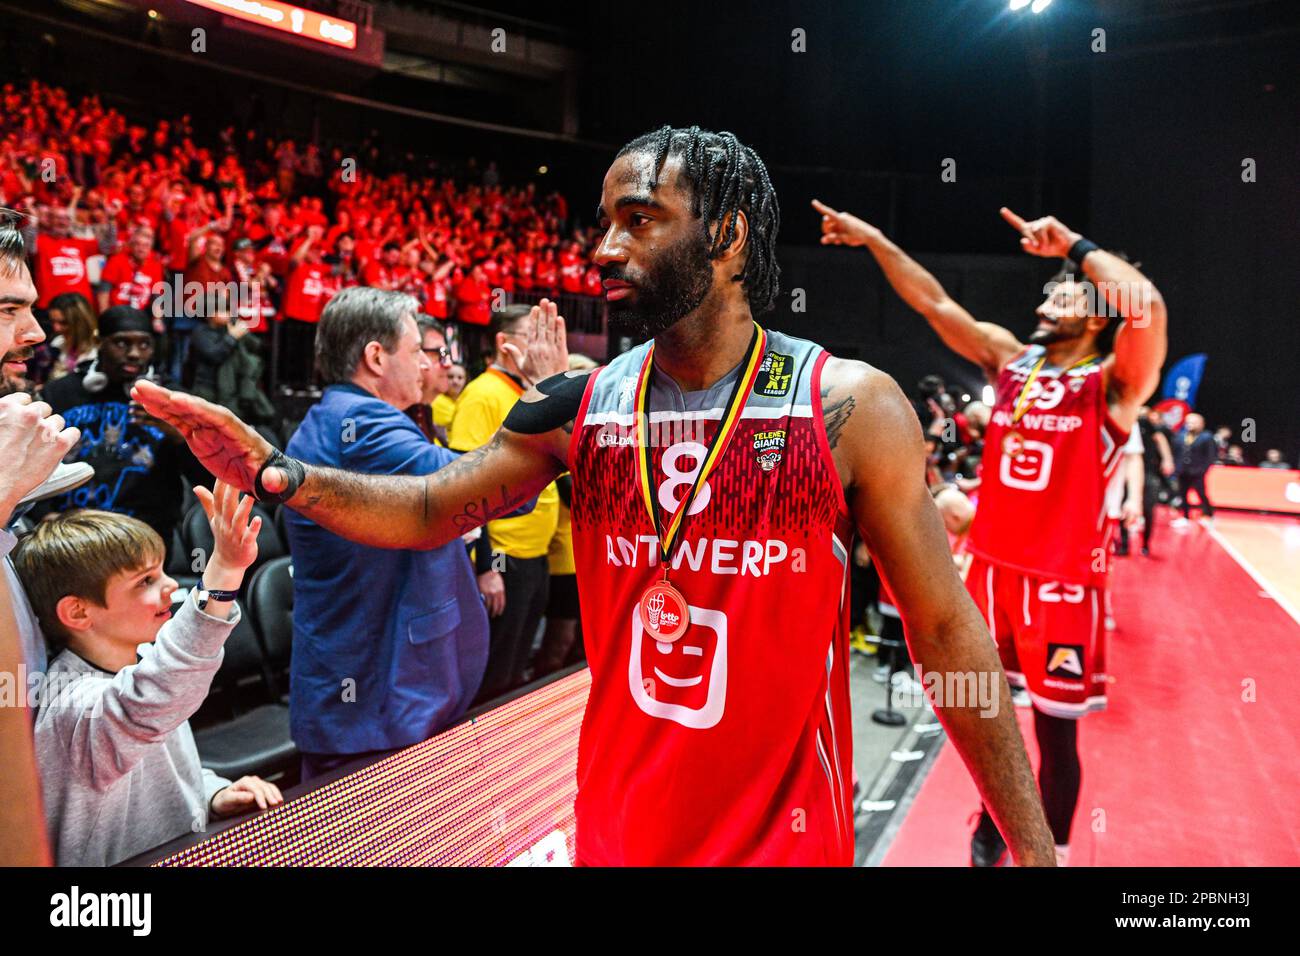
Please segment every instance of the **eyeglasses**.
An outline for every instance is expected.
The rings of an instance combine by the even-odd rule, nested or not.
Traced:
[[[449,366],[453,364],[452,356],[450,351],[445,345],[437,348],[421,348],[424,353],[430,355],[437,355],[439,363],[443,366]]]

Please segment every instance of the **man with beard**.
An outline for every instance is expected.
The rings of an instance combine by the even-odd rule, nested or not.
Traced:
[[[1162,297],[1146,277],[1123,258],[1103,250],[1050,216],[1028,222],[1004,207],[1000,214],[1019,234],[1026,253],[1067,260],[1035,314],[1040,318],[1026,345],[1004,327],[978,321],[946,293],[937,280],[869,223],[813,200],[822,217],[822,244],[866,246],[901,299],[923,316],[948,347],[983,369],[997,397],[984,442],[980,500],[968,547],[974,558],[965,582],[996,640],[1005,670],[1028,686],[1041,758],[1039,780],[1059,859],[1064,864],[1081,781],[1076,720],[1105,706],[1106,683],[1103,599],[1108,574],[1104,495],[1143,403],[1156,387],[1166,350],[1166,313]],[[1005,857],[1006,845],[985,808],[972,838],[971,865],[995,866]]]
[[[477,700],[488,701],[522,684],[533,639],[546,609],[549,592],[548,547],[558,525],[559,494],[553,481],[540,494],[535,508],[529,514],[489,521],[474,548],[479,589],[490,616],[491,633],[488,662]],[[531,309],[529,305],[510,305],[493,313],[490,328],[496,351],[486,371],[464,387],[448,430],[448,446],[455,451],[467,451],[487,445],[498,432],[521,395],[535,384],[524,376],[519,346],[523,345]],[[555,307],[544,299],[543,307],[553,314]]]
[[[570,469],[573,541],[591,685],[578,754],[577,859],[586,864],[851,864],[854,852],[846,578],[853,529],[863,534],[900,603],[916,659],[938,674],[991,676],[997,697],[983,704],[945,693],[935,707],[1021,864],[1054,866],[1052,843],[994,648],[953,567],[939,514],[924,484],[921,432],[907,400],[890,377],[860,362],[836,360],[813,343],[763,329],[752,318],[772,308],[778,292],[776,197],[761,159],[731,134],[664,127],[624,146],[605,176],[599,214],[603,237],[593,257],[602,269],[613,322],[652,339],[597,370],[564,372],[530,387],[489,443],[428,478],[365,476],[305,465],[281,455],[225,410],[142,383],[136,391],[146,406],[175,423],[211,470],[266,499],[280,501],[347,538],[388,547],[431,547],[508,511]],[[546,329],[530,337],[524,354],[551,347]]]

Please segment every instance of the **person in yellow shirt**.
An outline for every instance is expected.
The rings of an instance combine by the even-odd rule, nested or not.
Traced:
[[[432,413],[434,425],[444,430],[449,428],[456,411],[458,399],[466,385],[467,375],[465,366],[459,363],[453,363],[446,371],[446,391],[436,396],[432,401]]]
[[[546,628],[535,662],[534,679],[545,676],[584,658],[579,629],[580,611],[573,554],[571,521],[569,509],[571,477],[567,472],[556,480],[560,501],[557,528],[549,547],[550,590],[545,614]],[[569,370],[590,370],[597,367],[597,363],[587,356],[575,353],[569,356]]]
[[[531,514],[488,522],[474,551],[479,588],[490,618],[489,660],[477,701],[487,701],[520,686],[530,657],[531,646],[547,604],[549,591],[548,548],[558,525],[559,495],[553,482],[540,493]],[[462,391],[448,433],[449,448],[464,452],[486,445],[503,423],[510,409],[532,382],[521,373],[519,363],[530,305],[509,305],[492,313],[490,328],[496,352],[484,373],[468,383]],[[541,377],[566,370],[567,352],[561,365]]]

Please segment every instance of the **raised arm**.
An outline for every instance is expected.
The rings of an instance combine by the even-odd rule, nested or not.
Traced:
[[[1156,391],[1167,350],[1167,314],[1163,298],[1153,284],[1133,265],[1104,250],[1098,249],[1085,256],[1082,269],[1102,292],[1109,306],[1123,316],[1124,322],[1117,332],[1113,351],[1107,361],[1110,366],[1109,395],[1111,403],[1123,407],[1125,423],[1135,419],[1138,408]]]
[[[1165,304],[1158,290],[1135,266],[1116,255],[1094,246],[1075,253],[1082,259],[1081,268],[1105,302],[1109,315],[1118,315],[1123,321],[1116,335],[1113,352],[1105,361],[1108,397],[1113,418],[1124,428],[1131,427],[1136,419],[1137,409],[1156,390],[1167,347],[1167,318]],[[1029,222],[1005,207],[1001,211],[1003,218],[1020,233],[1022,248],[1031,254],[1046,257],[1066,257],[1084,237],[1049,215]]]
[[[865,246],[877,261],[894,290],[907,305],[922,315],[949,348],[983,369],[987,377],[993,379],[1000,368],[1024,347],[1010,331],[992,323],[978,321],[946,293],[937,279],[886,237],[878,228],[851,214],[838,211],[814,199],[811,204],[822,216],[822,245]]]
[[[894,595],[905,624],[908,643],[927,691],[956,686],[963,675],[976,675],[975,686],[992,688],[985,701],[935,699],[935,711],[960,753],[1018,865],[1056,865],[1053,843],[1014,713],[1010,691],[989,633],[955,570],[938,510],[924,484],[924,448],[917,418],[893,379],[862,363],[833,360],[826,365],[821,393],[829,437],[859,532]]]

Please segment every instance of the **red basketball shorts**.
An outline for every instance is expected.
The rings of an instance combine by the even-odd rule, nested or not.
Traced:
[[[1048,715],[1065,718],[1077,718],[1106,706],[1104,594],[1101,588],[1062,583],[993,565],[976,555],[966,577],[966,585],[996,643],[1004,670],[1011,682],[1025,686],[1035,707]]]

